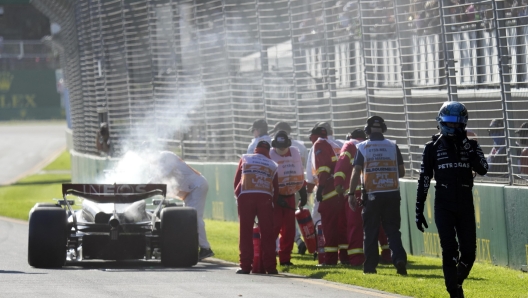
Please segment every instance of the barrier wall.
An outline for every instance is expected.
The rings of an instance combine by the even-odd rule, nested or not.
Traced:
[[[474,187],[473,192],[473,197],[477,230],[477,261],[490,263],[507,266],[508,262],[506,238],[506,229],[504,215],[504,211],[503,186],[481,184]],[[414,227],[411,230],[411,234],[413,250],[413,254],[418,255],[441,257],[441,249],[438,234],[434,220],[434,202],[435,198],[434,189],[434,184],[433,182],[428,195],[424,214],[429,225],[424,234]],[[416,200],[416,181],[408,181],[408,190],[407,195],[409,199],[409,203],[408,207],[411,215],[414,217],[414,211]]]
[[[204,175],[209,183],[209,189],[204,217],[212,219],[231,221],[238,221],[236,203],[233,192],[233,181],[237,165],[234,163],[201,163],[189,162],[188,164]],[[94,183],[97,177],[104,177],[104,170],[109,170],[113,168],[119,160],[114,158],[96,157],[92,155],[79,153],[70,149],[72,172],[72,183]]]
[[[197,163],[189,162],[188,164],[203,174],[209,183],[209,190],[206,205],[204,217],[217,220],[234,221],[238,221],[238,214],[234,195],[233,186],[234,178],[238,164],[234,163]]]
[[[401,204],[400,205],[401,224],[400,228],[401,236],[402,243],[405,249],[408,254],[412,254],[411,238],[410,231],[414,226],[414,218],[411,222],[410,219],[409,214],[413,214],[415,213],[410,213],[407,207],[409,203],[408,204],[408,199],[406,195],[406,191],[409,186],[408,183],[400,183]]]
[[[119,160],[112,158],[99,157],[91,155],[79,153],[69,148],[70,150],[71,161],[72,183],[92,183],[96,182],[98,177],[104,177],[104,170],[112,169]]]
[[[476,184],[473,189],[473,196],[477,229],[477,261],[519,269],[528,263],[528,188],[487,184]],[[421,233],[414,225],[417,180],[401,179],[400,189],[401,193],[401,226],[402,240],[404,247],[409,254],[433,257],[441,257],[441,249],[438,235],[434,220],[434,184],[433,182],[426,202],[424,214],[429,225],[425,233]],[[189,164],[204,175],[209,183],[209,189],[205,213],[206,218],[218,220],[233,221],[238,221],[237,210],[233,192],[233,181],[237,165],[236,163],[203,163],[189,162]],[[95,178],[104,174],[104,169],[111,169],[117,160],[76,153],[70,149],[72,160],[72,183],[87,183],[94,182]]]
[[[528,192],[526,188],[513,187],[507,186],[504,189],[504,200],[506,224],[506,228],[508,232],[507,242],[508,248],[509,267],[516,268],[521,268],[521,266],[528,264]]]

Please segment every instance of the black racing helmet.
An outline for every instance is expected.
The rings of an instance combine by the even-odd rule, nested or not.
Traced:
[[[450,101],[448,102],[444,102],[438,113],[436,120],[438,124],[441,134],[446,136],[453,137],[465,129],[467,125],[468,119],[468,112],[466,108],[462,103],[454,101]],[[448,123],[457,123],[461,124],[461,127],[457,128],[450,127],[445,124]]]

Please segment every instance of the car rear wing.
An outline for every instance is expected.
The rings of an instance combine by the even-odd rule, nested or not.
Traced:
[[[167,188],[166,184],[62,184],[62,193],[64,198],[68,195],[73,195],[81,197],[97,203],[132,203],[141,200],[143,200],[156,195],[161,195],[165,197]]]

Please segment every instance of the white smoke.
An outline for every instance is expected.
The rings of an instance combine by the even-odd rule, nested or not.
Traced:
[[[161,29],[156,32],[156,39],[165,41],[166,48],[171,54],[170,59],[152,59],[153,67],[158,70],[153,81],[154,86],[153,99],[136,104],[143,105],[143,111],[139,108],[144,116],[130,115],[130,122],[125,133],[120,133],[118,162],[101,176],[97,178],[98,183],[146,183],[155,179],[157,170],[154,162],[157,151],[168,150],[180,155],[182,153],[176,150],[193,123],[189,116],[203,110],[202,106],[206,91],[200,79],[188,80],[183,73],[175,73],[184,61],[178,61],[175,36],[181,33],[174,32],[173,19],[170,5],[156,7],[156,27]],[[183,47],[182,60],[187,57],[197,56],[196,49]],[[190,24],[185,23],[180,25],[185,28],[192,28]],[[181,19],[186,23],[186,18]],[[154,56],[154,52],[149,53]]]
[[[148,182],[151,170],[149,161],[150,157],[146,155],[133,151],[127,151],[121,158],[114,168],[107,170],[99,183],[108,184],[118,183],[116,184],[142,184]]]
[[[253,32],[242,32],[244,28],[248,28],[248,22],[243,20],[244,10],[228,5],[224,16],[215,13],[206,19],[197,15],[196,7],[182,2],[178,7],[179,16],[175,14],[172,4],[154,6],[153,11],[156,16],[153,20],[156,30],[151,30],[151,39],[157,41],[156,48],[150,47],[153,74],[159,82],[154,82],[153,100],[146,98],[141,104],[144,111],[144,118],[132,112],[128,124],[120,123],[117,127],[110,118],[110,131],[119,129],[119,162],[97,180],[101,183],[145,183],[155,176],[157,171],[149,160],[149,152],[169,150],[183,157],[178,149],[183,139],[184,134],[189,133],[192,127],[193,139],[204,139],[203,133],[205,126],[205,117],[201,116],[205,111],[204,100],[208,92],[226,91],[209,82],[210,90],[203,83],[211,79],[213,73],[219,77],[233,75],[228,66],[238,60],[245,54],[253,52],[259,53],[261,46]],[[264,92],[269,96],[287,99],[282,105],[291,106],[290,86],[294,84],[274,72],[269,72]],[[211,49],[218,47],[218,51],[213,58],[209,58]],[[279,60],[279,54],[275,53],[271,60]],[[278,61],[269,66],[280,66]],[[213,130],[209,135],[213,135],[218,132]],[[291,47],[285,50],[291,54]],[[139,110],[136,105],[131,110]],[[132,104],[137,105],[137,100]],[[141,144],[147,142],[147,146]]]

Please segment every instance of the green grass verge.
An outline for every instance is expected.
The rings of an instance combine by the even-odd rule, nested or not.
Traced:
[[[210,220],[205,219],[207,237],[215,254],[215,258],[221,259],[226,261],[233,262],[238,264],[239,260],[239,251],[238,247],[239,231],[239,226],[238,222],[233,222]]]
[[[408,276],[404,277],[397,275],[395,268],[391,265],[379,265],[377,269],[378,275],[363,275],[362,267],[345,267],[341,265],[330,268],[316,268],[317,261],[313,261],[313,255],[302,255],[296,254],[297,248],[292,255],[292,262],[296,266],[286,267],[278,267],[279,271],[285,272],[347,284],[360,286],[413,297],[446,297],[442,268],[440,259],[427,257],[409,256]],[[465,297],[528,297],[528,274],[519,271],[487,264],[475,263],[470,275],[464,284]],[[237,263],[239,258],[238,245],[238,223],[206,220],[207,237],[217,258]]]
[[[57,173],[35,174],[22,179],[11,185],[5,186],[0,186],[0,215],[3,216],[25,220],[28,220],[29,210],[38,202],[54,202],[53,198],[62,198],[61,184],[66,183],[71,181],[71,174],[66,174],[62,173]],[[53,162],[43,169],[43,172],[50,171],[69,171],[71,168],[69,152],[65,151]]]
[[[45,171],[67,171],[71,170],[71,159],[70,155],[68,151],[64,151],[64,152],[42,170]]]
[[[347,284],[356,285],[408,296],[419,297],[447,297],[447,292],[445,291],[440,259],[425,257],[409,256],[408,277],[398,276],[392,265],[379,265],[377,275],[363,275],[361,267],[344,267],[340,265],[332,268],[316,268],[316,264],[311,255],[299,255],[293,252],[292,261],[296,266],[278,268],[280,272],[285,272]],[[60,170],[70,170],[69,152],[65,152],[43,170],[48,171],[58,171],[59,173],[36,174],[23,179],[12,185],[0,187],[0,215],[20,219],[27,220],[29,211],[36,202],[53,202],[52,198],[61,198],[61,184],[71,181],[71,176],[67,174],[61,174]],[[487,264],[476,263],[468,279],[463,286],[467,297],[523,297],[528,298],[528,274],[519,271]],[[239,226],[237,222],[230,222],[206,220],[207,235],[217,258],[231,262],[238,263],[239,258],[238,245],[238,231]]]

